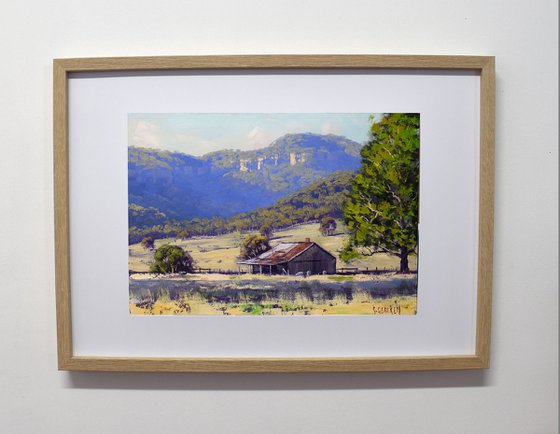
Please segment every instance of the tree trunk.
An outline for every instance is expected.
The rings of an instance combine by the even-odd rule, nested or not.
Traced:
[[[401,251],[399,256],[400,258],[400,273],[408,273],[409,271],[408,258],[408,249],[404,247],[401,247]]]

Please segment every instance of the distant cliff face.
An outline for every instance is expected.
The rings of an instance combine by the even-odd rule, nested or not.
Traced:
[[[281,197],[299,190],[337,170],[356,170],[360,164],[360,145],[344,137],[331,135],[289,134],[278,139],[265,148],[251,151],[225,150],[210,153],[198,158],[180,153],[129,147],[129,203],[146,208],[154,208],[165,214],[168,218],[187,219],[217,216],[225,217],[271,204]]]
[[[307,163],[307,168],[320,168],[324,169],[333,168],[339,164],[350,164],[360,156],[361,145],[342,136],[330,135],[321,135],[308,133],[300,134],[287,134],[272,142],[268,147],[253,151],[224,150],[206,154],[202,159],[211,161],[214,166],[226,169],[233,169],[237,168],[242,172],[258,171],[265,168],[280,167],[288,165],[293,166]]]

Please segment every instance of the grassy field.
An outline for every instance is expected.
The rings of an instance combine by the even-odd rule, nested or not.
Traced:
[[[332,315],[342,314],[363,315],[414,315],[416,311],[416,275],[383,275],[379,276],[363,275],[348,276],[326,275],[309,277],[252,275],[199,274],[167,276],[163,278],[146,274],[130,276],[130,294],[129,305],[131,314],[140,315]]]
[[[153,251],[144,249],[139,243],[129,246],[130,293],[129,304],[131,314],[148,315],[329,315],[343,314],[364,315],[410,315],[416,313],[416,275],[398,275],[394,273],[379,275],[325,275],[308,277],[255,275],[251,274],[192,274],[161,277],[151,274],[133,274],[148,271],[153,257]],[[167,243],[181,246],[192,255],[197,267],[238,273],[239,245],[246,234],[235,232],[220,236],[208,237],[194,237],[186,240],[170,239],[155,240],[155,248]],[[333,236],[320,235],[318,223],[306,224],[275,232],[271,239],[271,246],[284,242],[304,241],[307,237],[337,257],[337,268],[346,267],[394,269],[400,264],[398,258],[382,254],[345,263],[338,258],[338,252],[349,236],[341,229]],[[416,256],[411,256],[409,260],[411,269],[416,269]],[[338,222],[339,228],[343,228],[342,222]]]
[[[238,271],[237,260],[240,243],[246,234],[240,234],[238,231],[224,235],[211,237],[194,237],[186,240],[164,239],[155,241],[155,248],[167,243],[178,245],[191,253],[197,267],[228,271]],[[337,257],[337,268],[346,267],[357,267],[361,269],[389,268],[393,269],[399,265],[399,258],[384,254],[377,254],[371,257],[351,261],[347,263],[342,262],[338,256],[338,251],[349,237],[344,230],[343,222],[338,221],[339,230],[332,236],[324,236],[319,233],[319,223],[302,224],[285,230],[276,231],[271,238],[271,246],[284,242],[304,241],[306,237],[317,243]],[[145,249],[139,244],[129,245],[129,270],[139,272],[148,271],[154,253]],[[409,266],[413,271],[417,268],[416,256],[411,255],[409,259]]]

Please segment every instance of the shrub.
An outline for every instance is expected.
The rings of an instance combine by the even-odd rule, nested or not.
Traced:
[[[337,225],[335,219],[331,217],[327,216],[321,219],[320,226],[320,230],[322,235],[326,236],[330,236],[334,234],[337,227]]]
[[[263,237],[269,238],[272,236],[273,232],[272,227],[268,224],[264,224],[260,227],[259,231],[260,235],[265,236]]]
[[[193,259],[189,253],[185,251],[180,247],[175,245],[165,244],[157,249],[154,255],[154,263],[150,268],[150,272],[167,274],[169,273],[190,272],[194,272],[194,263]]]
[[[178,239],[185,240],[190,237],[190,233],[186,230],[185,229],[178,231],[176,236]]]
[[[150,250],[154,249],[154,239],[150,236],[146,236],[148,237],[144,237],[141,242],[142,247],[143,247]]]

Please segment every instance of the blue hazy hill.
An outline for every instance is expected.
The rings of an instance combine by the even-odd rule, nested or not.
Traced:
[[[224,217],[270,205],[280,198],[300,190],[338,170],[356,170],[360,165],[360,153],[361,145],[342,136],[305,133],[284,135],[265,148],[249,151],[223,150],[196,157],[185,154],[151,149],[129,147],[128,169],[130,226],[143,226],[162,222],[168,219],[188,219],[219,216]]]

